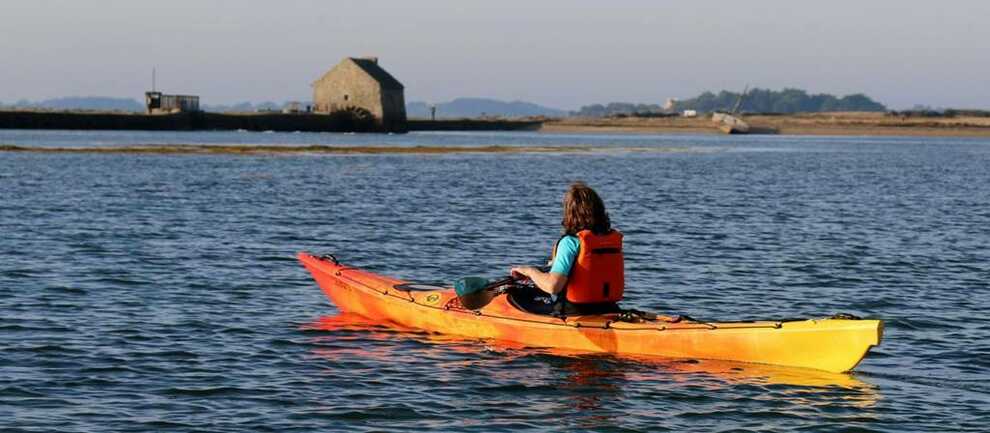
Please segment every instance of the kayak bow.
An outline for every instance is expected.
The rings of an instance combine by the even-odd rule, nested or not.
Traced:
[[[322,258],[300,252],[298,258],[310,272],[326,296],[342,311],[408,327],[472,338],[508,341],[532,347],[548,347],[576,351],[746,362],[809,368],[835,372],[850,371],[861,361],[871,347],[880,344],[883,323],[877,320],[827,319],[712,323],[688,320],[672,323],[659,320],[619,321],[619,314],[560,317],[533,314],[522,310],[507,296],[499,296],[479,310],[470,310],[461,305],[453,288],[418,285],[342,265],[332,258]]]

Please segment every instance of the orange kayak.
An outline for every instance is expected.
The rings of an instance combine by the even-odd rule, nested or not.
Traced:
[[[325,295],[343,312],[356,314],[385,323],[463,337],[511,342],[531,347],[555,348],[570,351],[746,362],[817,369],[832,372],[844,372],[853,369],[865,356],[870,348],[879,344],[882,336],[882,322],[875,320],[845,319],[816,319],[792,321],[707,322],[684,320],[673,323],[659,319],[626,321],[618,314],[558,317],[527,312],[509,296],[499,296],[479,310],[468,310],[461,305],[453,288],[421,285],[395,279],[339,264],[333,257],[323,258],[300,252],[298,258],[310,272]]]

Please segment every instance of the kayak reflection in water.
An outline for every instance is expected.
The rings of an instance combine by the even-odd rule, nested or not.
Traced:
[[[624,266],[622,248],[622,233],[612,228],[603,201],[594,190],[582,182],[574,182],[564,196],[563,201],[562,235],[553,248],[548,273],[532,266],[513,267],[511,271],[514,278],[531,280],[541,292],[534,295],[545,299],[546,311],[540,312],[564,315],[597,314],[619,312],[618,301],[622,300],[624,287]]]

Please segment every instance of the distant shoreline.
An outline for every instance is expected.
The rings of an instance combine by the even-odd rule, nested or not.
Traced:
[[[501,131],[538,130],[543,119],[451,119],[431,120],[413,119],[385,127],[372,120],[351,118],[347,116],[310,113],[237,113],[183,112],[168,114],[153,114],[112,112],[0,110],[0,129],[121,130],[164,131],[221,131],[336,132],[402,133],[410,131]]]
[[[122,154],[184,154],[267,155],[290,154],[320,154],[343,155],[378,154],[455,154],[478,153],[498,154],[529,153],[579,153],[636,152],[667,153],[699,152],[690,148],[674,147],[639,147],[633,146],[615,147],[575,146],[505,146],[501,145],[479,146],[336,146],[320,145],[298,146],[244,145],[194,145],[99,146],[73,147],[42,147],[7,145],[0,145],[0,153]]]
[[[0,129],[125,130],[166,131],[203,131],[226,130],[303,132],[346,132],[347,128],[322,115],[265,113],[250,114],[183,113],[167,115],[155,115],[88,112],[0,111]],[[990,137],[990,117],[911,117],[877,113],[844,112],[777,115],[742,115],[743,119],[750,124],[752,133],[764,134],[830,136],[928,136],[951,137]],[[536,131],[545,133],[598,134],[721,134],[707,115],[696,117],[546,118],[540,117],[520,118],[408,119],[407,131]]]
[[[929,118],[915,118],[892,116],[885,113],[815,113],[809,114],[743,116],[744,120],[750,124],[756,133],[770,133],[783,135],[848,136],[933,136],[956,137],[990,137],[990,118],[981,117]],[[679,117],[649,118],[567,118],[546,120],[540,131],[552,133],[628,133],[651,134],[684,133],[721,134],[714,126],[708,116],[691,118]]]

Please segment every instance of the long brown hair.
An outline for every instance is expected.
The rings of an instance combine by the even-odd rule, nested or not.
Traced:
[[[579,181],[573,183],[565,194],[563,200],[563,216],[562,223],[564,235],[574,235],[583,230],[590,230],[596,234],[605,234],[611,231],[611,224],[603,202],[597,193],[585,183]]]

